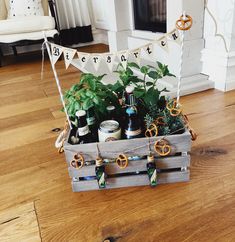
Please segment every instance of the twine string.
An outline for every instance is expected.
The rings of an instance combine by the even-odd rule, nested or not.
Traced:
[[[41,80],[43,80],[44,68],[45,54],[46,45],[46,41],[45,40],[42,44],[41,50],[42,52],[41,51],[42,56],[41,71]]]
[[[45,34],[45,31],[44,34],[44,42],[47,49],[47,50],[51,64],[52,69],[53,71],[57,86],[60,96],[61,101],[64,109],[64,111],[66,115],[67,120],[69,124],[70,129],[72,129],[72,127],[70,119],[67,111],[66,106],[64,99],[62,90],[58,76],[55,66],[55,64],[53,62],[50,46],[49,47],[50,43],[50,41],[49,43]]]

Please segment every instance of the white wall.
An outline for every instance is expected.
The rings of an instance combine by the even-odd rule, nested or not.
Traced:
[[[210,15],[206,11],[205,18],[205,26],[204,30],[205,42],[205,48],[202,52],[202,59],[203,65],[202,72],[208,75],[210,79],[214,82],[216,88],[223,91],[227,91],[235,89],[235,0],[208,0],[208,8],[215,18],[216,22],[215,26],[215,23]],[[223,39],[219,36],[216,37],[215,34],[216,26],[217,24],[217,33],[223,36],[227,47],[226,49]]]

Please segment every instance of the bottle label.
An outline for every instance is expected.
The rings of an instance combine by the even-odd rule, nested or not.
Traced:
[[[89,126],[95,124],[95,117],[94,116],[92,117],[87,118],[87,122]]]
[[[87,124],[86,126],[79,128],[78,129],[78,135],[81,136],[87,135],[89,132],[89,128]]]
[[[138,129],[133,131],[125,130],[125,135],[130,137],[134,137],[140,135],[141,133],[141,129]]]

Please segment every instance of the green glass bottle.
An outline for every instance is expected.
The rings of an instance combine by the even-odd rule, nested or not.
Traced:
[[[147,158],[147,171],[149,178],[150,182],[150,186],[152,186],[153,187],[157,185],[157,171],[155,162],[154,157],[153,155],[149,155]]]
[[[99,188],[104,188],[106,187],[106,183],[105,178],[106,178],[105,169],[105,165],[103,164],[103,160],[101,158],[97,158],[96,160],[96,164],[95,171],[98,184]]]

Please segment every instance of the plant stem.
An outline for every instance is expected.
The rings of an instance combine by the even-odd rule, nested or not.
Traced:
[[[145,73],[144,76],[144,87],[145,91],[147,91],[146,88],[146,77],[147,73]]]

